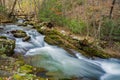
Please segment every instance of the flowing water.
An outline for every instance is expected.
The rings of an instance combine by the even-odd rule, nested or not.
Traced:
[[[70,55],[68,52],[63,49],[56,46],[54,46],[50,45],[45,42],[44,41],[44,35],[42,35],[35,30],[30,27],[32,26],[25,27],[14,25],[5,25],[3,30],[0,30],[0,35],[3,35],[8,37],[8,38],[16,40],[16,44],[15,53],[18,54],[23,54],[25,58],[25,61],[32,65],[37,67],[41,67],[44,68],[50,72],[56,73],[56,75],[54,76],[62,78],[63,77],[67,78],[71,77],[75,77],[84,78],[81,80],[120,80],[120,60],[111,58],[112,59],[94,59],[96,60],[89,59],[83,56],[79,53],[74,51],[75,56]],[[13,30],[22,30],[26,32],[31,38],[29,41],[23,42],[21,38],[16,38],[10,33],[7,32],[11,31]]]

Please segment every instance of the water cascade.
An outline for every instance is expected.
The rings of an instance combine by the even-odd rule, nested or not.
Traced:
[[[25,59],[26,62],[32,65],[37,67],[41,67],[44,68],[50,72],[54,72],[58,73],[57,77],[63,77],[67,78],[72,77],[87,78],[87,80],[120,80],[120,60],[116,59],[94,59],[96,60],[89,59],[83,56],[79,53],[75,52],[75,56],[70,55],[68,52],[63,49],[56,46],[54,46],[50,45],[45,42],[44,41],[44,35],[42,35],[35,30],[30,28],[31,27],[25,27],[14,25],[7,25],[4,27],[4,31],[1,31],[0,34],[1,35],[7,36],[8,38],[16,40],[16,45],[15,52],[16,54],[21,53],[24,55]],[[31,39],[28,41],[24,41],[20,38],[16,38],[10,33],[8,34],[9,31],[13,31],[11,30],[22,30],[26,32],[29,37],[30,35]]]

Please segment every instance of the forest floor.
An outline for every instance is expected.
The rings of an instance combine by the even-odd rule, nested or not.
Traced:
[[[78,34],[71,33],[71,31],[65,27],[55,27],[55,31],[56,30],[61,33],[65,35],[69,36],[74,39],[82,40],[87,39],[88,43],[91,43],[106,53],[114,55],[116,55],[120,56],[120,45],[118,42],[114,42],[114,40],[111,45],[109,45],[109,41],[102,41],[104,40],[97,41],[92,37],[87,37],[86,39],[86,36],[82,36]]]

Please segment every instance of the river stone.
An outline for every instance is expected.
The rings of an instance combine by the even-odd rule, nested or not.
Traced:
[[[14,37],[19,38],[23,38],[27,36],[26,32],[25,32],[21,30],[14,30],[10,32],[12,33]]]
[[[2,38],[0,38],[0,55],[5,54],[9,56],[11,56],[14,52],[15,45],[15,41],[13,40]]]
[[[27,36],[21,40],[26,41],[27,41],[31,39],[31,37],[29,36]]]

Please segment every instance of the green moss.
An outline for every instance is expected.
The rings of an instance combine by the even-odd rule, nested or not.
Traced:
[[[18,30],[14,31],[10,31],[13,33],[14,37],[21,38],[26,37],[27,36],[26,32],[25,32],[21,30]]]
[[[14,74],[13,77],[14,80],[34,80],[35,76],[36,75],[30,74]]]
[[[70,40],[67,36],[65,36],[55,30],[51,30],[50,32],[50,30],[46,32],[45,35],[46,35],[45,40],[47,42],[50,44],[55,45],[57,45],[61,47],[66,48],[66,47],[71,49],[75,49],[74,45],[71,43],[74,43],[74,40]],[[63,46],[63,44],[64,44],[64,45]]]
[[[1,80],[2,80],[1,76],[0,79]]]
[[[7,39],[7,37],[5,36],[0,36],[0,39]]]
[[[23,66],[25,64],[24,61],[20,60],[16,60],[16,62],[14,64],[17,66]]]
[[[17,25],[19,26],[27,26],[27,23],[21,23],[19,24]]]
[[[16,80],[21,80],[22,78],[23,77],[17,74],[16,74],[12,77]]]
[[[20,67],[20,72],[23,72],[28,73],[32,72],[33,68],[32,66],[28,65],[24,65]]]
[[[15,45],[15,41],[13,40],[11,40],[7,39],[9,40],[5,39],[0,39],[0,54],[4,54],[5,53],[7,55],[12,55],[14,52]]]
[[[89,53],[87,54],[92,57],[96,56],[94,57],[106,58],[110,58],[112,56],[108,54],[103,52],[103,51],[93,48],[87,47],[83,47],[85,48],[81,48],[87,53]]]
[[[14,33],[14,36],[18,38],[24,37],[28,36],[24,33]]]

